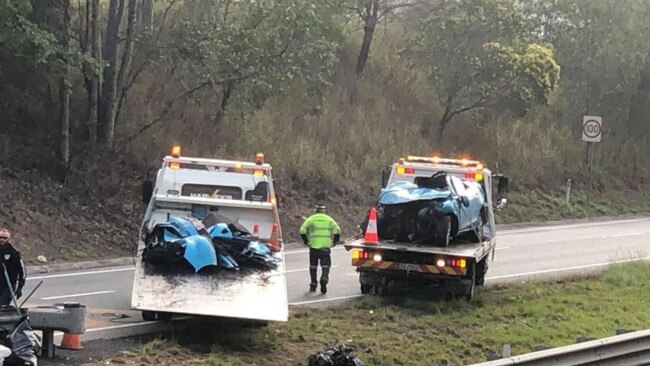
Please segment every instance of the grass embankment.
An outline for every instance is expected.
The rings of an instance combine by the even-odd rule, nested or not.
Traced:
[[[508,197],[508,206],[496,215],[497,223],[502,224],[533,222],[540,222],[563,219],[596,217],[646,213],[650,213],[650,191],[642,189],[636,190],[620,190],[590,191],[575,189],[571,192],[569,209],[566,204],[566,190],[543,191],[539,189],[530,190],[511,192]]]
[[[341,307],[326,309],[297,308],[292,310],[291,319],[287,324],[274,324],[264,328],[234,328],[226,324],[204,325],[202,330],[179,336],[176,340],[157,340],[146,345],[138,353],[127,353],[103,364],[152,365],[304,365],[309,354],[340,341],[356,347],[360,359],[367,365],[433,365],[445,361],[455,365],[485,361],[485,351],[499,351],[505,343],[511,344],[515,354],[530,352],[537,345],[563,346],[575,343],[577,337],[584,336],[600,338],[613,335],[618,328],[641,330],[650,327],[650,264],[637,262],[612,267],[600,277],[574,280],[560,283],[532,284],[483,290],[473,302],[435,300],[425,295],[381,298],[367,297]]]

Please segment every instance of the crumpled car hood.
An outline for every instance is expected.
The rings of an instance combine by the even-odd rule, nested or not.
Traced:
[[[448,198],[451,194],[450,190],[444,190],[425,188],[420,187],[413,183],[403,181],[399,181],[391,184],[381,190],[378,201],[379,204],[386,205],[400,204],[405,203],[422,200],[429,200],[444,199]]]

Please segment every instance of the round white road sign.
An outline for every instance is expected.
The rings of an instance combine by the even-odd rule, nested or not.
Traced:
[[[602,131],[602,118],[598,116],[584,116],[583,121],[582,141],[593,142],[597,142],[601,141]]]

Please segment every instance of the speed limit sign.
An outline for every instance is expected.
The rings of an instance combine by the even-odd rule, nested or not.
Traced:
[[[582,141],[593,142],[600,142],[602,134],[602,117],[598,116],[583,116]]]

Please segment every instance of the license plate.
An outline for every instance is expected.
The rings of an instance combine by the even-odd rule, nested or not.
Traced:
[[[398,263],[398,267],[400,270],[413,271],[419,271],[420,269],[420,268],[417,264],[405,263]]]

